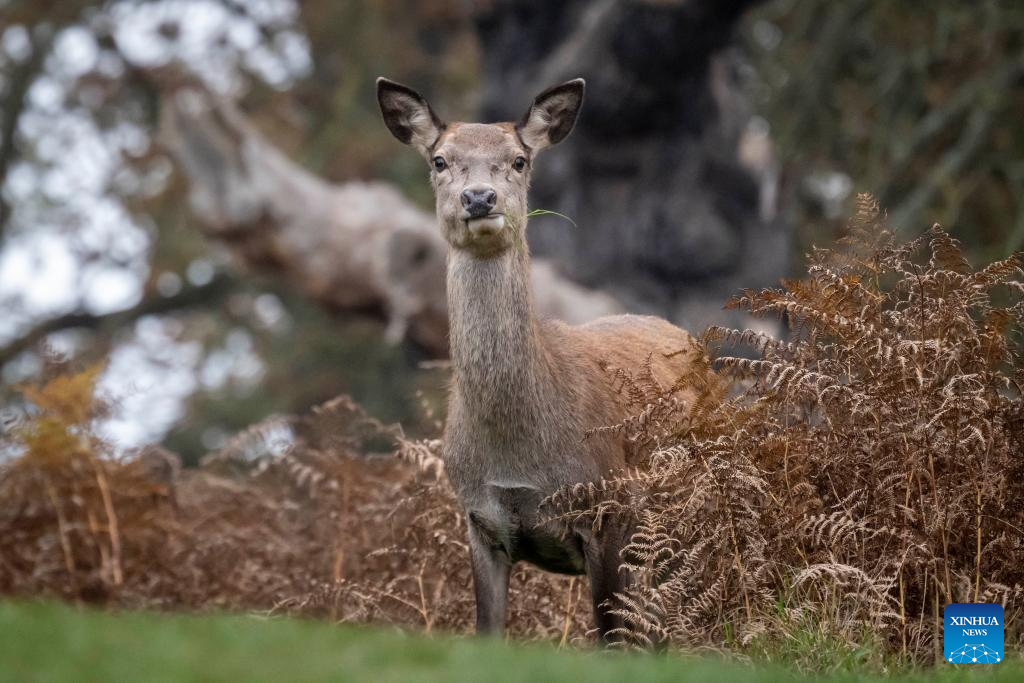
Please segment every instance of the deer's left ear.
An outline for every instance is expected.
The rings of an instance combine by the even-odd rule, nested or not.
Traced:
[[[377,78],[377,97],[384,121],[388,128],[397,139],[416,148],[426,157],[446,126],[434,112],[424,97],[411,88],[384,78]]]
[[[547,89],[537,96],[532,105],[517,125],[520,136],[527,146],[536,151],[558,143],[572,131],[583,101],[585,86],[585,82],[581,77]]]

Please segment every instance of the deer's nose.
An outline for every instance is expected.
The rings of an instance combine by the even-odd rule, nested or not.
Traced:
[[[483,185],[467,187],[461,194],[461,202],[469,218],[480,218],[489,215],[495,207],[497,195],[494,189],[488,186]]]

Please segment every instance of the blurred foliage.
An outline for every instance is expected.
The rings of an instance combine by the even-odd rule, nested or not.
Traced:
[[[153,503],[167,490],[152,480],[143,461],[127,462],[110,457],[111,448],[91,430],[95,420],[107,410],[95,391],[101,368],[97,365],[74,373],[58,374],[40,385],[20,388],[32,407],[8,434],[0,433],[0,452],[17,455],[0,465],[0,495],[6,504],[0,513],[0,554],[5,558],[0,569],[0,592],[23,591],[92,599],[124,584],[126,553],[146,553],[162,540],[152,521],[160,506]],[[34,549],[45,546],[52,550],[47,561],[39,562]],[[44,542],[36,536],[41,528],[55,529],[55,535]],[[62,577],[53,591],[40,588],[55,575]]]
[[[889,209],[892,224],[909,235],[934,222],[950,227],[978,259],[995,259],[1024,247],[1024,132],[1018,124],[1024,105],[1024,3],[995,0],[968,3],[946,0],[926,3],[859,0],[837,3],[826,0],[777,0],[764,5],[746,19],[744,33],[757,77],[753,79],[754,108],[766,116],[779,149],[789,190],[800,195],[792,214],[802,252],[814,242],[827,243],[838,231],[857,191],[870,191]],[[822,234],[827,223],[833,234]]]
[[[425,357],[415,346],[390,347],[382,343],[382,322],[376,319],[322,310],[278,281],[268,281],[251,273],[230,281],[205,298],[191,297],[176,311],[172,302],[190,288],[231,271],[231,254],[199,232],[186,202],[187,185],[181,174],[171,174],[157,192],[130,192],[113,185],[109,190],[144,225],[151,243],[141,298],[172,301],[159,320],[175,343],[199,345],[198,384],[163,443],[191,464],[226,437],[270,414],[298,413],[341,393],[348,393],[384,421],[399,421],[412,436],[420,433],[419,393],[438,404],[444,378],[417,367]],[[453,0],[387,0],[372,3],[311,0],[298,3],[294,23],[280,17],[267,19],[265,10],[230,1],[221,2],[238,24],[253,20],[259,31],[259,44],[279,51],[282,34],[296,30],[306,38],[313,65],[301,80],[268,81],[253,67],[226,34],[210,38],[236,67],[238,80],[230,89],[264,134],[314,172],[332,181],[387,179],[397,183],[427,209],[433,203],[422,162],[413,155],[393,154],[397,144],[380,122],[374,94],[374,78],[386,74],[415,82],[424,92],[448,105],[451,115],[468,116],[477,108],[478,55],[472,23],[463,3]],[[166,158],[152,140],[158,122],[159,100],[150,83],[121,50],[110,17],[118,13],[116,2],[37,3],[16,1],[0,7],[0,34],[9,26],[24,26],[34,59],[0,61],[0,91],[5,82],[24,81],[26,89],[46,72],[46,57],[64,31],[85,29],[96,36],[102,58],[125,64],[127,69],[94,69],[73,80],[63,107],[85,113],[102,132],[128,117],[150,138],[146,151],[121,156],[119,163],[142,177],[152,166],[169,167]],[[66,354],[78,362],[95,362],[137,337],[135,319],[91,326],[46,353]],[[226,341],[239,332],[249,341],[261,365],[250,377],[232,377],[214,385],[202,379],[203,368],[214,354],[236,355]],[[10,383],[34,378],[52,358],[31,354],[5,371],[0,400],[15,406],[23,401]],[[164,7],[158,37],[170,44],[182,38],[187,3],[149,3]],[[45,172],[48,164],[35,153],[37,141],[22,134],[13,150],[11,162],[29,162]],[[254,312],[254,302],[268,296],[281,307],[280,320],[268,322]],[[22,107],[3,106],[3,121],[19,116]]]
[[[41,412],[27,425],[18,431],[18,437],[25,450],[25,458],[40,463],[64,464],[79,455],[90,456],[93,450],[88,443],[87,433],[82,433],[96,410],[94,398],[95,384],[102,366],[96,365],[77,373],[57,376],[41,386],[26,386],[21,388],[24,395]]]
[[[195,464],[204,453],[220,446],[223,439],[272,414],[304,411],[341,393],[352,395],[372,415],[385,422],[399,422],[411,435],[420,435],[430,428],[419,409],[419,397],[422,393],[432,405],[439,405],[445,379],[439,371],[423,371],[418,365],[428,357],[411,346],[389,346],[381,343],[381,327],[379,321],[357,318],[339,319],[298,295],[281,292],[289,317],[287,330],[266,329],[242,316],[231,321],[237,328],[252,331],[254,350],[264,365],[256,381],[238,381],[195,393],[187,404],[187,412],[162,443],[170,450],[180,454],[186,464]],[[203,342],[207,349],[223,346],[228,333],[220,312],[206,312],[205,323],[191,322],[192,328],[204,324],[211,333]]]

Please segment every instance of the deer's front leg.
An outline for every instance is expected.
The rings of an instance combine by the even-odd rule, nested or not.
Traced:
[[[511,563],[505,552],[499,547],[495,547],[484,538],[471,521],[469,527],[469,536],[476,602],[476,630],[478,634],[503,635],[506,623],[508,587]]]

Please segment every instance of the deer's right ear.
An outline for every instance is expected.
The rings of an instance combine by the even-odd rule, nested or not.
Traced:
[[[384,121],[391,133],[400,141],[416,148],[426,157],[446,126],[435,114],[426,100],[418,92],[408,87],[384,78],[377,78],[377,97]]]

